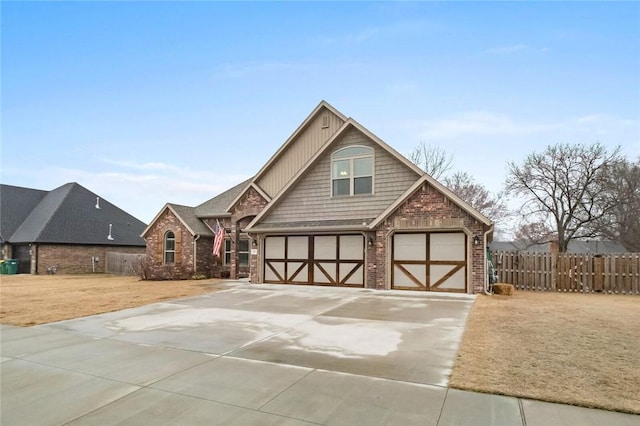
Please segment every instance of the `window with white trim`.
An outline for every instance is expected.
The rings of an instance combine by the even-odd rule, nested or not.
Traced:
[[[171,231],[165,232],[164,243],[164,247],[163,256],[164,264],[171,264],[175,263],[175,234]]]
[[[335,151],[332,156],[332,196],[369,194],[373,194],[373,159],[374,149],[364,146],[351,146]]]

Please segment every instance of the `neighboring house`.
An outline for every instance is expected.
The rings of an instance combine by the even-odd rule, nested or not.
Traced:
[[[493,224],[488,219],[353,119],[346,117],[323,100],[311,113],[253,178],[196,207],[166,204],[143,233],[152,262],[152,277],[165,278],[192,274],[219,275],[226,272],[233,278],[248,276],[253,283],[276,283],[463,292],[479,292],[483,290],[486,275],[484,242],[492,237]],[[213,257],[214,230],[219,222],[224,227],[226,236],[221,256]]]
[[[606,240],[571,240],[568,245],[567,253],[576,254],[597,254],[620,253],[628,253],[628,250],[620,243],[616,241]],[[557,242],[534,243],[523,241],[494,241],[489,244],[490,251],[523,252],[546,253],[557,251]]]
[[[0,243],[2,247],[2,259],[18,259],[18,273],[45,274],[55,268],[58,273],[75,273],[104,272],[106,255],[108,251],[145,254],[145,241],[139,236],[145,227],[144,223],[76,183],[68,183],[51,191],[46,191],[8,185],[0,185]]]

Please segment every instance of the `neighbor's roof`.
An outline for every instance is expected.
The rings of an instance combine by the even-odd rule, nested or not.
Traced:
[[[46,195],[47,191],[2,184],[0,187],[0,242],[10,241],[12,236],[29,215]]]
[[[5,200],[5,185],[2,192],[3,216],[5,209],[11,210],[10,217],[25,217],[10,236],[3,235],[6,241],[13,243],[48,243],[144,246],[146,242],[139,236],[146,224],[105,200],[100,199],[98,209],[97,204],[98,196],[77,183],[72,182],[48,192],[44,191],[39,202],[33,206],[37,194],[28,188],[13,187],[6,192],[8,196]],[[21,194],[27,198],[32,197],[30,202],[19,203],[14,199]],[[110,234],[113,239],[107,239]]]
[[[606,240],[573,240],[569,242],[567,253],[589,253],[593,254],[614,253],[627,253],[628,251],[622,244],[616,241]],[[550,252],[550,243],[530,243],[523,241],[494,241],[489,244],[489,248],[494,251],[521,252],[546,253]]]

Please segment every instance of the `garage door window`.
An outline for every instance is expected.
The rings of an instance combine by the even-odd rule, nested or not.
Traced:
[[[360,146],[354,146],[337,150],[332,157],[332,196],[373,194],[373,149],[368,147]]]

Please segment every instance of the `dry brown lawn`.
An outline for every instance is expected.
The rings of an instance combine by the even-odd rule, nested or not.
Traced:
[[[216,279],[202,280],[168,281],[142,281],[137,277],[118,276],[97,274],[98,275],[0,275],[0,323],[22,326],[29,326],[129,308],[166,300],[200,294],[216,290],[216,285],[221,281]]]
[[[640,414],[640,297],[591,294],[536,293],[519,291],[513,296],[478,296],[468,319],[467,326],[450,381],[450,386],[457,388]]]

